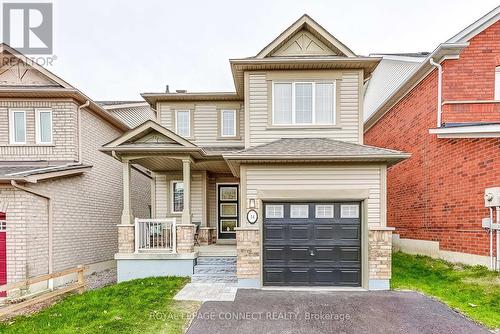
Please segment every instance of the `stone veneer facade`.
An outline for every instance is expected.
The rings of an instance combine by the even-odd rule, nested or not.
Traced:
[[[392,240],[392,230],[369,230],[368,253],[369,280],[389,280],[391,277],[391,272]]]
[[[177,241],[177,253],[190,253],[194,252],[194,234],[196,229],[196,225],[192,224],[178,224],[177,227],[176,239]]]
[[[258,228],[236,228],[237,268],[237,276],[239,281],[248,279],[253,280],[259,280],[261,271],[260,256],[260,234]]]

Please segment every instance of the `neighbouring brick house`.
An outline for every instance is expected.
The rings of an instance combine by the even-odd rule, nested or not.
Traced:
[[[481,218],[490,216],[482,198],[486,187],[500,186],[500,24],[500,6],[492,11],[438,47],[435,51],[429,54],[411,54],[385,55],[380,66],[385,71],[375,72],[368,85],[365,96],[365,143],[410,152],[411,158],[388,169],[387,180],[388,207],[387,214],[387,225],[396,228],[394,244],[403,250],[467,263],[489,265],[489,233],[481,227]],[[438,98],[438,69],[431,63],[431,59],[442,66],[442,99]]]
[[[0,284],[15,282],[38,275],[58,271],[81,264],[89,265],[89,271],[102,270],[114,265],[113,255],[118,249],[116,225],[121,216],[123,199],[121,163],[114,158],[100,152],[99,147],[130,129],[126,124],[75,88],[3,43],[0,48],[2,68],[0,76],[0,215],[2,231],[0,242]],[[149,216],[150,192],[150,177],[146,171],[133,169],[131,182],[134,210],[145,216]]]
[[[410,156],[404,152],[363,145],[363,83],[377,66],[381,58],[358,56],[305,14],[254,57],[230,60],[235,86],[235,92],[210,92],[194,93],[183,91],[141,94],[156,112],[156,116],[103,146],[101,150],[120,159],[123,165],[124,199],[121,223],[118,227],[119,251],[116,255],[119,281],[140,277],[164,275],[190,275],[194,282],[238,282],[239,286],[254,287],[283,285],[306,286],[354,286],[369,289],[388,289],[391,276],[392,228],[386,227],[386,168]],[[146,219],[132,208],[134,200],[130,195],[130,167],[133,162],[153,172],[152,219]]]

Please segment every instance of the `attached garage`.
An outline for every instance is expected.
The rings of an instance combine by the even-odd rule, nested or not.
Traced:
[[[263,202],[263,286],[361,286],[361,202],[324,202]]]

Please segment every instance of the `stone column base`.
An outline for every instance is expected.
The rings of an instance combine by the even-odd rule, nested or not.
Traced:
[[[368,251],[369,280],[374,288],[388,288],[388,283],[391,278],[392,252],[392,236],[393,228],[381,227],[370,227],[368,239],[369,244]]]
[[[260,234],[258,228],[236,228],[237,267],[237,277],[239,282],[247,282],[251,281],[255,282],[259,282],[261,272],[260,263]]]
[[[122,224],[118,226],[118,253],[134,253],[135,249],[135,229],[134,225],[130,224]]]
[[[192,224],[178,224],[177,227],[176,239],[177,243],[177,253],[190,253],[194,252],[194,236],[196,225]]]
[[[216,228],[214,227],[200,227],[198,238],[199,244],[202,245],[207,245],[214,244],[216,241]]]

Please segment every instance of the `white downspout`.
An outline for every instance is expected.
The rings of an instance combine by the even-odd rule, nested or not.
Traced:
[[[429,58],[431,59],[429,60],[430,64],[436,67],[438,71],[438,83],[437,112],[437,127],[440,128],[441,126],[442,106],[442,66],[434,61],[433,58]]]
[[[50,197],[44,194],[37,192],[32,189],[19,185],[15,180],[11,180],[11,184],[13,187],[18,189],[46,199],[48,203],[48,274],[53,274],[53,213],[52,202]],[[53,291],[53,278],[48,281],[48,288]]]
[[[489,243],[490,251],[489,249],[490,259],[490,269],[493,270],[495,269],[494,259],[493,250],[493,229],[491,225],[492,223],[493,225],[493,208],[491,207],[489,208],[490,214],[490,219],[489,238]],[[497,246],[497,250],[498,252],[498,248]]]
[[[82,109],[87,107],[90,105],[90,101],[88,99],[85,103],[79,106],[78,107],[77,113],[78,113],[77,117],[78,129],[78,164],[82,164],[82,142],[81,119],[81,111]]]
[[[499,271],[500,271],[500,253],[499,255],[500,249],[500,231],[498,228],[496,231],[496,270]],[[499,226],[500,224],[500,207],[497,206],[496,209],[496,222]]]

